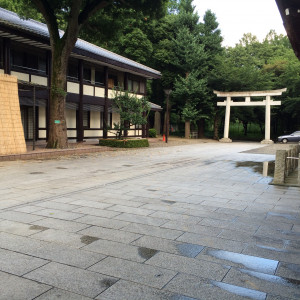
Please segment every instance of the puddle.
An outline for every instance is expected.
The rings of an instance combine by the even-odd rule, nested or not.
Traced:
[[[67,169],[69,168],[63,167],[56,167],[56,169]]]
[[[107,288],[111,287],[111,286],[117,282],[117,280],[107,279],[103,279],[102,281],[101,279],[101,284]]]
[[[80,238],[81,242],[87,245],[90,244],[95,241],[99,240],[99,238],[94,237],[86,235],[85,235]]]
[[[266,298],[266,293],[258,291],[245,288],[228,284],[222,282],[212,281],[211,282],[212,284],[217,287],[230,293],[256,300],[265,300]]]
[[[288,214],[285,214],[272,212],[268,212],[268,215],[271,216],[280,217],[290,220],[297,220],[298,218],[299,217]]]
[[[264,273],[274,274],[278,265],[278,261],[263,258],[259,257],[251,256],[237,253],[220,250],[207,250],[207,255],[213,256],[213,257],[224,260],[233,262],[234,263],[240,264],[249,269]]]
[[[147,189],[147,191],[151,191],[154,192],[158,190],[154,189]]]
[[[133,167],[135,165],[131,165],[127,164],[129,165],[123,165],[121,166],[128,167]]]
[[[160,200],[163,202],[168,204],[172,204],[171,205],[176,203],[176,201],[166,200]]]
[[[31,174],[44,174],[44,172],[30,172],[32,173],[28,173]]]
[[[174,300],[195,300],[195,298],[191,298],[186,296],[180,295],[173,295],[169,298],[167,299]]]
[[[266,274],[260,273],[255,272],[246,270],[239,269],[240,272],[244,273],[256,278],[267,281],[272,283],[279,284],[289,287],[293,288],[300,289],[300,280],[293,279]]]
[[[180,244],[176,246],[177,250],[181,253],[180,254],[184,256],[193,258],[197,256],[204,248],[203,246],[192,244],[188,244],[188,243],[186,244]]]
[[[44,231],[48,229],[49,229],[49,228],[37,225],[33,225],[28,228],[31,230],[37,230]]]
[[[244,167],[252,170],[253,172],[258,173],[265,177],[272,177],[274,176],[275,162],[275,161],[256,162],[250,161],[239,161],[241,162],[236,162],[236,167]]]
[[[143,247],[139,247],[138,250],[139,255],[143,258],[145,259],[149,259],[155,255],[158,251],[157,250]]]

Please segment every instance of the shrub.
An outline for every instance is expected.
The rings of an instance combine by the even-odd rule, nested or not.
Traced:
[[[132,148],[149,147],[149,143],[147,139],[126,139],[122,140],[110,139],[100,139],[99,141],[99,145],[102,146],[114,147],[119,148]]]
[[[156,129],[152,128],[153,129],[149,129],[149,137],[151,138],[155,138],[157,135]]]

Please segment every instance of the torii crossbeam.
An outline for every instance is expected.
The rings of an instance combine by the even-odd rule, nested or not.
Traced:
[[[233,142],[229,137],[230,111],[230,106],[266,106],[265,115],[265,139],[260,143],[267,144],[272,144],[273,142],[270,137],[271,119],[271,106],[276,105],[281,105],[281,101],[275,101],[271,99],[271,96],[279,96],[288,89],[283,89],[276,90],[258,91],[234,92],[227,92],[213,91],[219,97],[226,97],[226,100],[223,102],[217,102],[217,106],[226,106],[225,120],[224,133],[224,137],[219,142]],[[230,99],[235,97],[244,97],[246,101],[241,101],[235,102]],[[251,101],[251,97],[265,97],[265,100],[261,101]]]

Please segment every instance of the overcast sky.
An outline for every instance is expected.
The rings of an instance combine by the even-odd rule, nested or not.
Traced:
[[[276,4],[275,0],[194,0],[193,3],[196,7],[198,13],[202,19],[206,10],[211,9],[213,13],[215,13],[224,39],[223,46],[234,46],[240,40],[244,33],[251,33],[257,36],[261,40],[265,37],[270,30],[273,29],[279,34],[286,34],[279,11]]]

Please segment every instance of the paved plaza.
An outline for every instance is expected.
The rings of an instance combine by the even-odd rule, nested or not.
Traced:
[[[90,299],[115,300],[153,299],[188,300],[258,299],[277,300],[300,299],[300,188],[269,185],[271,177],[262,175],[263,162],[268,162],[271,170],[275,156],[255,149],[264,147],[257,143],[237,143],[225,144],[211,142],[170,147],[120,151],[113,151],[45,160],[0,162],[0,300],[32,299],[39,300],[86,300]]]

